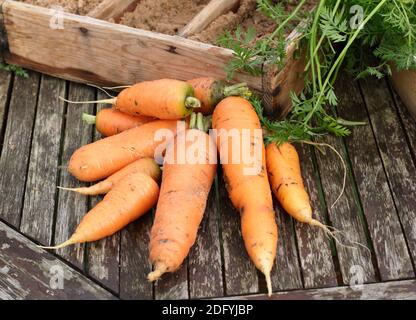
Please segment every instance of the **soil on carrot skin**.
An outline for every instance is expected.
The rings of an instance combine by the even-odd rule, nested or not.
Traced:
[[[42,7],[51,8],[55,8],[62,7],[62,10],[69,13],[79,14],[80,15],[85,15],[97,6],[103,1],[101,0],[17,0],[17,1],[26,3]]]
[[[235,30],[237,26],[241,26],[242,30],[247,31],[251,26],[255,30],[257,40],[273,32],[277,27],[275,22],[256,9],[257,5],[256,0],[241,0],[240,6],[238,8],[235,12],[230,11],[222,15],[215,20],[203,31],[190,37],[191,39],[216,45],[218,45],[218,38],[227,31],[231,30]],[[296,0],[286,0],[284,4],[287,11],[292,11],[300,1]],[[305,5],[304,10],[309,10],[316,4],[318,0],[309,0]]]
[[[209,0],[141,0],[133,11],[125,13],[121,18],[119,23],[132,27],[158,32],[171,35],[175,35],[183,27],[200,11],[205,7]]]

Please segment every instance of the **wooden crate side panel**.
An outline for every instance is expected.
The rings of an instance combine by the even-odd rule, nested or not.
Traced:
[[[3,5],[4,24],[6,28],[9,52],[5,53],[6,61],[66,79],[103,85],[131,84],[139,81],[166,78],[189,79],[202,76],[211,76],[219,78],[225,78],[224,64],[232,57],[232,51],[175,36],[170,36],[132,28],[86,17],[63,13],[63,29],[52,29],[49,22],[54,21],[50,10],[12,1],[6,1]],[[247,82],[253,89],[261,90],[261,78],[241,74],[237,74],[234,81]]]

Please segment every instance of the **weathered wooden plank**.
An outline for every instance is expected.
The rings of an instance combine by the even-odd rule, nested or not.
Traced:
[[[416,218],[416,200],[415,196],[416,192],[416,169],[400,123],[398,117],[392,98],[387,88],[387,83],[383,80],[364,80],[359,82],[362,86],[364,98],[370,117],[371,123],[389,182],[401,223],[413,261],[416,260]]]
[[[265,110],[268,115],[274,118],[283,118],[290,112],[291,106],[291,92],[298,94],[300,93],[304,86],[304,79],[303,74],[306,63],[305,62],[305,56],[301,51],[297,53],[299,49],[299,40],[302,35],[298,29],[294,29],[287,38],[286,55],[286,59],[283,68],[275,64],[265,64],[263,70],[262,82],[263,94],[263,102],[265,106]],[[303,22],[299,27],[300,29],[304,27]]]
[[[118,293],[119,289],[119,257],[120,233],[117,233],[112,236],[93,243],[87,244],[87,260],[86,269],[88,274],[105,286],[109,288],[114,292]],[[97,196],[95,197],[90,197],[89,205],[89,209],[91,209],[101,201],[104,196]],[[98,140],[101,139],[101,135],[97,130],[93,129],[94,140]],[[98,100],[103,99],[108,97],[103,92],[99,91],[97,95]],[[101,104],[97,105],[97,112],[103,108],[108,107]]]
[[[393,91],[393,98],[397,107],[402,123],[403,123],[405,135],[407,136],[409,145],[413,155],[413,158],[416,159],[416,121],[412,116],[410,112],[396,92]]]
[[[173,273],[169,273],[162,276],[162,278],[155,283],[155,299],[159,300],[174,299],[172,300],[183,299],[189,299],[188,280],[188,257],[183,263],[179,270]]]
[[[352,78],[342,75],[336,90],[339,101],[338,112],[342,118],[365,122],[366,126],[360,126],[353,129],[351,136],[346,139],[347,147],[365,216],[374,248],[380,276],[382,281],[404,279],[414,276],[413,268],[394,203],[377,147],[362,97],[357,84]]]
[[[330,150],[326,150],[326,155],[316,152],[325,199],[328,207],[329,218],[335,228],[343,233],[344,237],[340,237],[343,243],[350,246],[354,246],[354,248],[347,247],[337,244],[337,252],[344,285],[356,279],[365,283],[372,282],[376,280],[375,270],[373,265],[370,251],[356,244],[358,243],[368,247],[366,234],[365,230],[366,228],[361,219],[362,211],[359,201],[355,196],[354,191],[354,182],[349,171],[346,183],[345,191],[335,206],[331,208],[336,199],[341,192],[343,183],[343,167],[340,159]],[[342,148],[342,141],[332,136],[327,136],[322,138],[322,142],[328,143],[341,152]]]
[[[189,79],[202,76],[212,76],[218,78],[225,78],[224,64],[232,58],[232,51],[222,48],[186,39],[182,37],[165,35],[107,22],[100,20],[63,13],[64,29],[51,29],[50,24],[52,14],[49,9],[32,6],[18,2],[6,1],[3,6],[7,34],[10,52],[6,54],[6,61],[67,79],[104,85],[131,84],[139,81],[166,78]],[[239,82],[246,82],[255,89],[262,90],[261,77],[255,77],[244,74],[236,74],[235,80]]]
[[[52,255],[40,249],[33,243],[0,221],[0,300],[45,299],[115,299],[115,297],[77,272],[72,269]]]
[[[103,0],[100,4],[90,11],[87,15],[91,17],[104,20],[115,19],[120,16],[131,6],[136,4],[140,0]]]
[[[205,211],[204,218],[201,224],[195,244],[190,250],[188,267],[189,269],[189,282],[190,298],[205,298],[222,296],[224,294],[223,289],[222,267],[220,247],[219,236],[219,214],[217,206],[217,179],[211,190],[207,203],[207,207]]]
[[[3,70],[1,70],[0,73],[0,144],[3,140],[3,136],[5,125],[7,120],[6,116],[8,107],[8,101],[11,82],[11,77],[12,79],[11,73]],[[1,152],[2,145],[0,146],[0,150]]]
[[[303,223],[295,222],[295,227],[299,254],[301,265],[304,284],[304,288],[329,287],[337,285],[337,279],[332,256],[329,240],[323,231],[317,227],[313,227]],[[325,204],[320,200],[319,193],[319,182],[316,177],[314,165],[312,159],[312,153],[310,147],[305,145],[300,146],[296,145],[299,155],[301,164],[303,179],[308,192],[313,210],[314,218],[326,225],[326,216],[325,218],[326,209]]]
[[[82,146],[91,142],[93,127],[85,124],[82,120],[82,112],[93,113],[93,105],[68,105],[67,109],[65,126],[64,139],[61,161],[61,169],[59,182],[59,186],[68,187],[85,186],[86,184],[79,181],[75,178],[67,171],[66,167],[71,156],[75,150]],[[54,244],[58,244],[66,240],[72,235],[81,219],[88,211],[88,199],[86,196],[64,190],[58,190],[58,203],[56,217]],[[82,270],[84,266],[84,254],[85,244],[71,246],[58,250],[57,253]],[[70,100],[81,101],[95,99],[95,89],[74,83],[70,83],[68,97]]]
[[[179,31],[178,35],[184,37],[188,37],[193,34],[197,33],[203,30],[213,21],[222,14],[231,10],[239,4],[240,0],[211,0],[190,22]]]
[[[28,171],[22,217],[20,228],[23,233],[45,245],[49,245],[51,241],[53,229],[55,203],[57,190],[56,185],[59,171],[58,165],[64,109],[64,103],[57,98],[65,95],[66,84],[64,80],[42,75],[40,85],[37,110],[32,141],[29,167]]]
[[[5,134],[0,162],[0,190],[8,190],[0,193],[0,217],[15,227],[19,227],[23,202],[24,192],[30,152],[32,132],[35,117],[37,97],[39,82],[39,74],[30,72],[27,79],[16,77],[13,86],[13,92],[11,97]]]
[[[153,298],[153,284],[148,281],[147,278],[148,273],[152,271],[152,267],[149,258],[149,254],[150,232],[152,224],[152,213],[150,212],[131,224],[121,231],[120,274],[120,297],[123,299],[144,299],[149,300]]]
[[[232,295],[258,292],[259,288],[257,272],[246,251],[241,233],[240,222],[240,216],[238,212],[233,206],[228,196],[221,172],[219,175],[219,202],[221,233],[224,259],[225,285],[226,295]]]
[[[274,291],[279,290],[279,291],[283,290],[296,289],[302,288],[302,283],[299,264],[298,255],[296,247],[293,221],[287,213],[278,205],[276,199],[274,208],[275,208],[278,231],[278,243],[276,261],[271,273],[272,287]]]
[[[277,300],[360,300],[412,300],[416,299],[416,280],[402,280],[382,283],[368,284],[360,286],[347,286],[331,288],[308,290],[284,292],[275,293],[270,299]],[[225,298],[226,299],[266,299],[266,295],[253,295],[249,296],[235,297]]]

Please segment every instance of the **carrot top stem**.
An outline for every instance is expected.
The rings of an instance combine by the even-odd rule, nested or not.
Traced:
[[[197,115],[197,119],[196,128],[197,129],[201,131],[204,131],[205,127],[204,121],[204,117],[203,117],[202,113],[198,113]]]
[[[248,87],[246,83],[239,83],[237,84],[225,87],[223,91],[224,97],[235,96],[240,96],[240,97],[248,99],[252,94]]]
[[[90,125],[92,125],[96,123],[96,116],[85,113],[83,113],[82,116],[82,120],[86,123]]]
[[[212,126],[212,115],[209,115],[204,118],[205,122],[204,120],[204,132],[208,132],[209,130]]]
[[[185,100],[185,107],[189,109],[198,108],[202,107],[201,106],[201,102],[198,99],[194,97],[188,96]]]
[[[196,127],[197,117],[196,113],[192,113],[190,116],[189,127],[189,129],[195,129]]]

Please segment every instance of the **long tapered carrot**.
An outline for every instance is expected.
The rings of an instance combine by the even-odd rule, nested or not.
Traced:
[[[84,146],[75,151],[69,162],[68,168],[69,172],[79,180],[89,182],[100,180],[109,176],[138,159],[148,157],[154,157],[157,149],[162,147],[166,144],[167,140],[172,139],[178,130],[178,124],[185,128],[186,123],[181,121],[163,120],[157,120],[138,127],[130,129],[119,134],[105,138]],[[162,139],[156,139],[158,133],[166,133],[166,135],[159,137]]]
[[[76,102],[67,100],[63,98],[60,99],[70,103],[105,103],[112,104],[115,109],[133,115],[140,115],[158,118],[158,119],[175,120],[184,118],[190,115],[195,109],[201,106],[200,101],[194,97],[194,88],[188,83],[183,81],[172,79],[158,79],[160,80],[147,81],[141,82],[122,90],[117,97],[109,99],[94,101],[80,101]]]
[[[115,233],[150,210],[157,202],[159,192],[159,188],[156,182],[149,176],[140,172],[135,172],[125,177],[114,186],[98,204],[85,215],[79,224],[74,233],[69,239],[61,244],[51,247],[41,247],[48,249],[58,249],[76,243],[90,242],[102,239]]]
[[[119,111],[112,108],[107,108],[99,111],[95,116],[84,113],[82,117],[85,122],[89,124],[94,124],[98,132],[105,136],[111,136],[122,132],[132,128],[137,127],[146,123],[156,120],[155,118],[144,116],[135,116],[124,113]]]
[[[216,165],[214,161],[209,161],[212,149],[216,149],[210,136],[200,130],[190,129],[184,133],[177,136],[174,143],[169,145],[167,149],[163,169],[162,182],[160,194],[155,215],[155,220],[151,230],[150,245],[150,260],[154,266],[154,271],[148,275],[149,281],[154,281],[161,277],[164,273],[173,272],[178,269],[188,254],[191,247],[195,241],[198,229],[204,213],[208,196],[216,171]],[[196,162],[187,156],[182,163],[179,158],[186,154],[193,155],[197,149]],[[180,139],[184,139],[185,148],[182,155],[178,145],[181,144]],[[193,141],[197,141],[195,146]]]
[[[212,113],[215,107],[220,101],[226,97],[231,96],[239,96],[247,98],[252,94],[245,83],[241,83],[233,85],[228,85],[225,81],[213,78],[214,77],[202,77],[189,80],[188,81],[194,89],[195,97],[201,101],[201,107],[197,111],[202,113],[206,115]]]
[[[298,221],[323,228],[323,229],[328,230],[327,226],[312,218],[312,208],[310,204],[309,196],[305,189],[301,173],[300,163],[298,154],[294,146],[289,143],[285,143],[278,145],[271,143],[266,148],[267,169],[272,190],[281,205],[286,212]]]
[[[245,99],[238,97],[228,97],[220,102],[215,109],[213,115],[213,128],[219,130],[225,130],[226,136],[219,131],[217,143],[221,159],[228,158],[226,163],[222,163],[224,175],[229,196],[233,204],[240,211],[242,234],[247,252],[257,268],[266,276],[269,295],[272,291],[270,275],[275,260],[278,237],[271,192],[266,170],[265,155],[265,149],[263,144],[261,127],[258,117],[251,104]],[[248,151],[243,152],[239,158],[233,153],[244,150],[243,145],[239,148],[233,148],[233,134],[237,133],[237,140],[245,143]],[[254,155],[253,162],[248,160],[249,155]],[[256,165],[249,165],[257,161],[257,170],[250,170],[256,168]],[[244,139],[244,131],[249,132]]]
[[[159,183],[161,175],[161,171],[159,166],[154,159],[150,158],[143,158],[133,162],[110,176],[104,180],[98,183],[88,187],[71,188],[57,187],[64,190],[73,191],[81,194],[88,195],[95,195],[104,194],[108,192],[120,181],[126,176],[136,172],[140,172],[148,175],[152,178]]]

